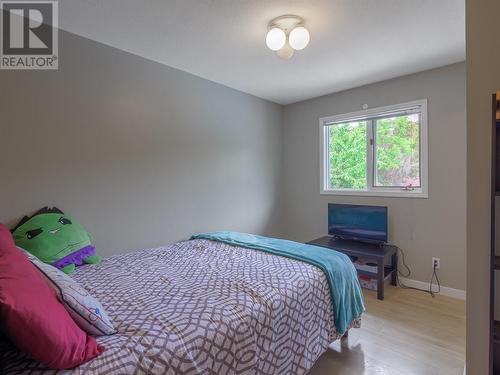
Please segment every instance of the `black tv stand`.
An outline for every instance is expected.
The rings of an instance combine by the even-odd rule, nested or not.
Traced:
[[[357,270],[358,274],[377,278],[377,297],[380,301],[384,299],[384,281],[387,276],[391,275],[391,284],[396,286],[397,280],[397,266],[398,262],[397,255],[397,247],[387,244],[370,243],[352,240],[341,239],[329,236],[325,236],[308,242],[308,244],[332,249],[340,252],[352,257],[359,257],[372,260],[378,264],[377,273],[361,270]]]

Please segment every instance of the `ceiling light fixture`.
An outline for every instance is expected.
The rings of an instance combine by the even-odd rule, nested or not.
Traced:
[[[310,40],[310,35],[308,30],[303,26],[304,21],[301,17],[293,15],[284,15],[271,20],[268,26],[268,32],[266,36],[266,45],[281,58],[286,59],[290,59],[293,55],[295,50],[302,50],[307,46]]]

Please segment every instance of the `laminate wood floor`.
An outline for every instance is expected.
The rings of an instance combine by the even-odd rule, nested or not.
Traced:
[[[330,348],[317,362],[309,375],[352,375],[357,374],[424,375],[462,375],[465,361],[465,301],[438,295],[434,298],[425,293],[391,286],[387,286],[384,301],[376,300],[376,293],[364,289],[366,309],[360,329],[351,329],[348,338],[333,343]]]

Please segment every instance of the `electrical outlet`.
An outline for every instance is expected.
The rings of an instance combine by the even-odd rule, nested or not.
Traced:
[[[440,258],[434,257],[432,257],[432,266],[433,270],[434,268],[436,269],[440,269]]]

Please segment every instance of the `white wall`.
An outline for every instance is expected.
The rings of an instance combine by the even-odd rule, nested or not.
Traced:
[[[439,274],[442,284],[449,287],[464,290],[466,285],[465,276],[466,240],[465,236],[466,162],[465,63],[459,63],[446,67],[382,82],[286,106],[284,113],[284,181],[283,197],[284,221],[283,236],[300,241],[305,241],[327,234],[327,203],[332,202],[383,205],[388,205],[389,212],[390,241],[404,249],[408,265],[412,268],[412,279],[429,282],[431,274],[431,257],[441,257],[441,267]],[[365,102],[371,108],[406,102],[424,98],[428,98],[429,156],[429,199],[330,196],[320,195],[319,160],[319,131],[318,120],[322,117],[360,110]]]

